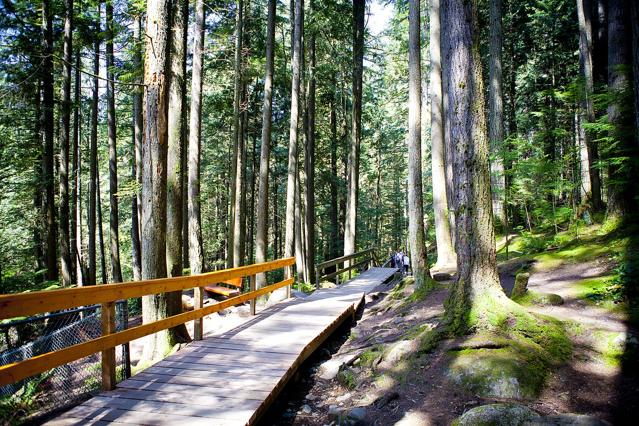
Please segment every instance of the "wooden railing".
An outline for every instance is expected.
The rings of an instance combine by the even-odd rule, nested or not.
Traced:
[[[370,248],[359,252],[326,261],[315,265],[315,284],[318,289],[321,281],[324,279],[336,278],[337,282],[335,283],[339,284],[339,277],[342,273],[349,272],[349,280],[352,275],[351,270],[367,265],[369,268],[373,265],[378,264],[375,248]],[[335,266],[336,271],[324,275],[324,271],[331,266]],[[340,264],[342,264],[342,268],[338,269]]]
[[[68,363],[101,352],[102,354],[102,390],[112,390],[115,386],[115,347],[131,341],[194,320],[194,340],[202,340],[203,317],[230,307],[250,301],[250,313],[255,315],[257,298],[283,287],[287,287],[287,297],[290,297],[290,287],[293,283],[292,265],[296,262],[294,258],[286,258],[269,262],[189,276],[55,290],[6,295],[0,295],[0,319],[19,317],[95,304],[101,304],[102,337],[94,339],[59,350],[46,353],[15,363],[0,366],[0,386],[4,386]],[[194,288],[194,310],[121,331],[115,333],[115,301],[182,290]],[[250,291],[215,304],[203,307],[203,287],[207,285],[245,277],[250,277]],[[285,267],[285,280],[256,290],[256,274],[277,270]]]

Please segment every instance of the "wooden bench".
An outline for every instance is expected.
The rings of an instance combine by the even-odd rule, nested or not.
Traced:
[[[224,281],[216,285],[204,286],[205,290],[209,295],[214,294],[219,294],[228,297],[238,296],[241,292],[242,282],[242,277]],[[228,287],[220,284],[224,284],[232,287]]]

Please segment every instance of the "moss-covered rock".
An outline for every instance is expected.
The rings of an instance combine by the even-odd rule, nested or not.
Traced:
[[[483,397],[511,398],[515,399],[532,398],[539,394],[547,371],[543,363],[535,362],[534,358],[523,352],[516,349],[512,346],[506,346],[502,348],[488,349],[484,348],[478,349],[464,349],[456,353],[454,361],[450,365],[448,372],[449,377],[457,384],[467,390]]]
[[[515,404],[490,404],[476,407],[466,412],[452,423],[457,426],[518,426],[523,424],[528,421],[533,420],[539,417],[537,413],[530,409],[524,406]]]
[[[513,297],[513,300],[520,304],[524,306],[537,305],[542,305],[540,306],[548,305],[553,306],[562,305],[564,302],[563,298],[559,295],[552,293],[541,293],[535,292],[528,290],[523,296],[517,297]]]
[[[515,277],[515,283],[510,296],[513,300],[517,298],[521,297],[525,295],[527,291],[527,287],[530,276],[530,274],[526,272],[519,272]]]

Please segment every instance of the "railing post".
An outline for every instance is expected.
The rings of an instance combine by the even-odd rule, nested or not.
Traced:
[[[249,291],[252,292],[256,290],[256,275],[251,275],[249,279]],[[253,315],[252,316],[256,315],[256,305],[257,301],[256,298],[254,298],[250,300],[250,315]]]
[[[290,265],[285,268],[285,278],[288,279],[292,278],[293,276],[293,274],[292,265]],[[287,299],[291,297],[291,285],[287,286],[286,287],[286,297]]]
[[[116,381],[115,348],[114,346],[101,352],[102,387],[102,390],[107,391],[115,389]],[[101,305],[101,315],[102,335],[104,336],[115,332],[115,302],[110,302]]]
[[[203,297],[204,291],[202,287],[194,287],[193,306],[194,311],[203,307]],[[203,334],[203,318],[199,318],[194,320],[194,335],[193,340],[202,340]]]
[[[315,273],[316,289],[319,289],[320,287],[320,269],[316,267],[315,268]]]

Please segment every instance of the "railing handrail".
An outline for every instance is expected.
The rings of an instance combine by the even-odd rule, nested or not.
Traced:
[[[39,291],[35,292],[0,295],[0,319],[20,317],[83,306],[113,302],[118,300],[176,291],[197,287],[202,287],[208,284],[227,281],[236,278],[241,278],[290,266],[294,263],[294,258],[286,258],[263,263],[216,271],[197,275],[154,279],[112,284]]]
[[[375,250],[375,248],[369,248],[362,251],[337,258],[322,262],[316,265],[315,268],[321,270],[325,269],[330,266],[336,265],[336,264],[362,256],[371,252]]]
[[[25,307],[20,311],[19,304],[28,301],[37,301],[39,296],[49,299],[55,293],[53,306],[77,307],[83,305],[85,300],[93,300],[91,304],[102,303],[103,336],[59,350],[35,356],[19,362],[0,366],[0,386],[4,386],[96,353],[102,352],[103,390],[113,389],[115,376],[114,353],[112,358],[105,357],[105,351],[113,351],[115,347],[139,338],[195,320],[196,324],[205,316],[248,301],[252,302],[250,313],[255,314],[255,299],[280,288],[292,285],[294,281],[290,268],[295,262],[295,258],[286,258],[269,262],[202,274],[194,276],[151,280],[129,283],[104,285],[0,296],[0,315],[4,318],[8,317],[4,310],[9,308],[11,312],[31,312],[36,313],[49,312],[51,303],[39,303],[36,310]],[[112,309],[114,301],[124,298],[138,297],[150,294],[157,294],[189,288],[199,289],[208,283],[251,276],[251,291],[215,304],[202,307],[200,298],[199,305],[193,310],[118,332],[113,333],[109,323],[113,321]],[[286,275],[290,277],[278,283],[255,290],[255,275],[282,268],[287,268]],[[75,298],[63,303],[57,299],[74,294]],[[100,290],[108,295],[100,295]]]
[[[376,260],[375,252],[376,248],[372,247],[362,251],[332,259],[315,265],[315,284],[318,289],[322,278],[330,278],[338,276],[342,273],[349,272],[349,279],[350,277],[350,270],[367,263],[373,264]],[[370,254],[370,257],[361,262],[349,264],[347,267],[337,270],[331,274],[323,275],[321,274],[326,268],[346,262],[350,260],[360,258]]]

